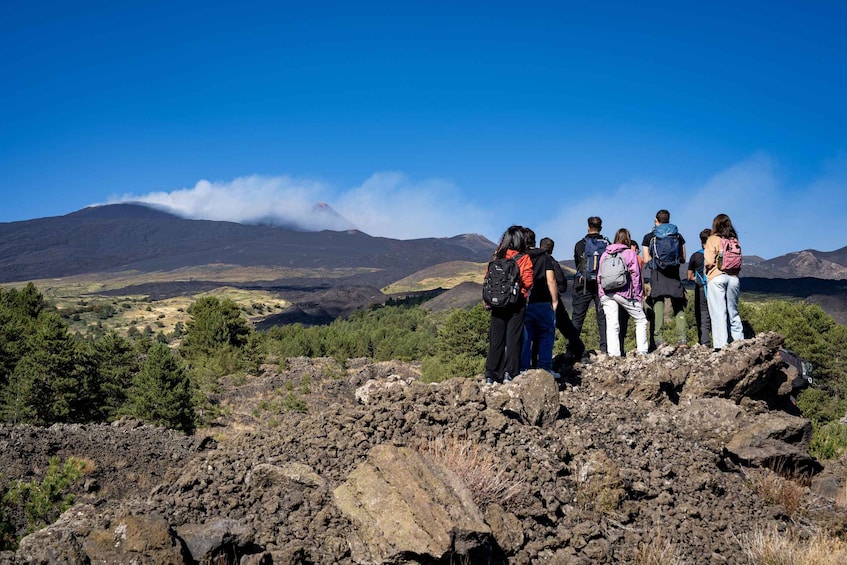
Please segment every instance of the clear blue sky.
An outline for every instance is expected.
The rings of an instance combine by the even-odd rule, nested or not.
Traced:
[[[847,193],[847,3],[841,2],[262,2],[13,2],[4,1],[0,23],[0,186],[3,196],[0,223],[64,214],[92,204],[134,199],[166,204],[191,217],[242,220],[271,215],[307,218],[309,205],[324,200],[368,234],[404,238],[479,232],[495,240],[510,223],[521,223],[557,240],[557,257],[567,258],[589,215],[602,215],[607,234],[626,226],[640,239],[659,208],[668,208],[690,244],[719,211],[732,215],[746,253],[769,257],[807,248],[829,251],[847,245],[843,228]]]

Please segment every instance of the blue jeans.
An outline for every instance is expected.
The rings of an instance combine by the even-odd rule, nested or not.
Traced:
[[[524,323],[525,335],[521,357],[520,367],[521,371],[527,370],[531,366],[533,343],[537,344],[538,359],[537,368],[552,371],[552,355],[555,338],[555,315],[550,302],[527,303]]]
[[[740,292],[740,279],[736,276],[728,275],[724,273],[709,280],[707,286],[709,315],[711,319],[713,348],[721,349],[729,342],[729,333],[734,341],[742,340],[744,336],[742,322],[738,310],[738,303]]]

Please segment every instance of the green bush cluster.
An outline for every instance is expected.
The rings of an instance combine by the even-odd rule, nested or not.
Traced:
[[[67,325],[31,282],[22,289],[0,290],[0,417],[4,422],[43,425],[65,423],[111,421],[123,415],[132,415],[148,421],[191,432],[196,424],[192,406],[186,407],[183,396],[190,388],[189,378],[182,366],[182,362],[167,346],[150,340],[125,338],[113,332],[86,339],[69,332]],[[149,406],[161,404],[163,398],[172,406],[150,410]]]
[[[39,481],[12,481],[0,500],[0,550],[16,549],[20,538],[27,534],[42,528],[54,522],[62,512],[70,508],[74,501],[74,496],[69,492],[72,486],[82,477],[87,465],[86,461],[71,457],[63,462],[57,457],[52,457],[44,478]]]

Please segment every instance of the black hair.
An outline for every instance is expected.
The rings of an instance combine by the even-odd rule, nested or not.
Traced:
[[[527,248],[525,233],[523,226],[513,225],[508,228],[502,235],[500,243],[495,252],[495,257],[500,258],[505,257],[506,251],[512,249],[521,253],[526,252]]]

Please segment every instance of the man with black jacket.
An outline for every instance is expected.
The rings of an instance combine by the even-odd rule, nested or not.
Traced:
[[[593,216],[588,218],[588,234],[583,238],[576,242],[574,249],[574,259],[577,271],[575,275],[572,304],[572,321],[578,335],[580,334],[589,307],[593,301],[598,325],[600,349],[603,354],[607,352],[605,316],[600,303],[596,278],[596,265],[599,261],[599,255],[590,257],[586,256],[586,249],[589,239],[593,240],[591,247],[604,249],[610,242],[600,234],[602,227],[601,217]],[[585,351],[571,351],[574,357],[580,358]]]
[[[547,253],[550,257],[559,294],[559,301],[555,313],[556,327],[562,334],[568,342],[568,349],[576,359],[581,358],[585,350],[585,346],[580,337],[580,333],[575,327],[572,322],[562,299],[562,297],[567,290],[567,280],[559,262],[555,260],[552,255],[554,247],[554,241],[550,238],[544,238],[539,241],[539,248]]]

